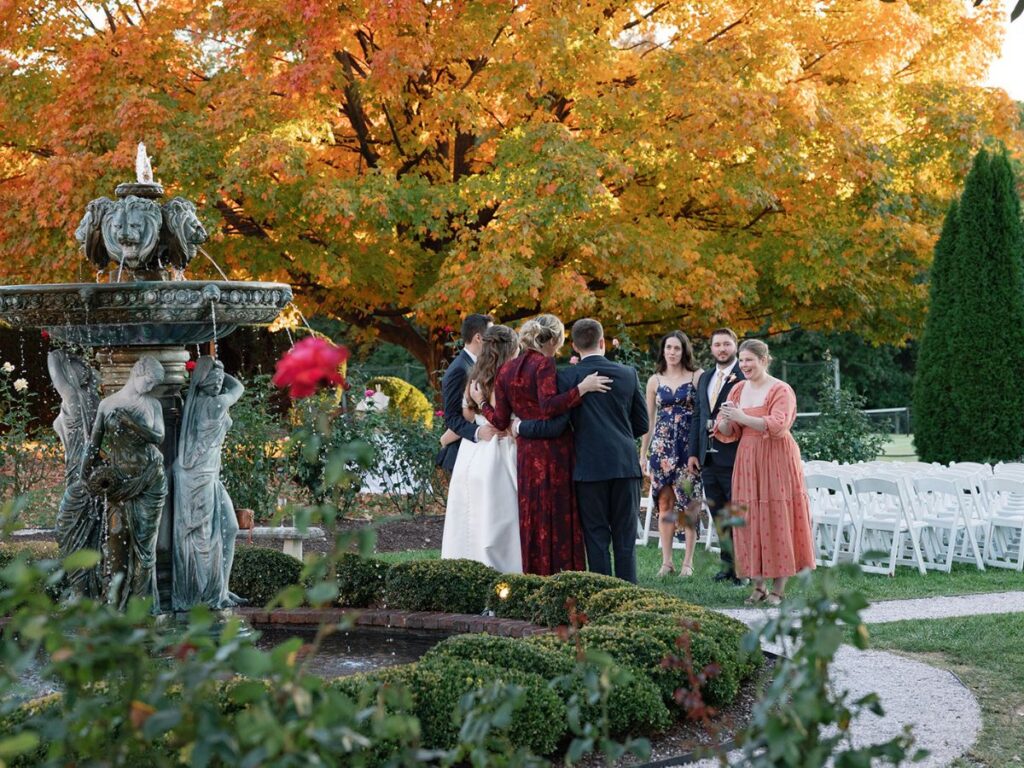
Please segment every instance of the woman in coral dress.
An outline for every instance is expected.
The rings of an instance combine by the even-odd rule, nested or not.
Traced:
[[[714,437],[724,442],[739,441],[733,475],[732,503],[746,524],[733,530],[737,575],[752,578],[755,589],[746,602],[777,605],[782,599],[788,577],[815,565],[809,509],[799,449],[790,432],[797,410],[795,394],[790,386],[768,374],[770,358],[767,345],[758,340],[746,340],[739,346],[739,365],[746,379],[734,386],[721,410]],[[772,592],[765,592],[766,578],[774,579]]]
[[[574,439],[565,419],[550,439],[517,439],[517,458],[519,525],[523,572],[548,576],[566,570],[585,570],[586,565],[582,526],[577,512],[573,480]],[[520,331],[523,353],[503,366],[495,382],[493,410],[476,387],[469,391],[491,424],[499,429],[508,429],[514,417],[523,420],[550,420],[577,406],[586,392],[606,391],[611,380],[594,373],[566,392],[559,394],[553,357],[564,343],[564,325],[554,315],[541,315],[524,324]]]

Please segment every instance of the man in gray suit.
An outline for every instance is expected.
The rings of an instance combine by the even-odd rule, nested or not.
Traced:
[[[459,435],[461,439],[441,448],[436,459],[436,465],[442,467],[450,474],[454,468],[461,440],[479,441],[486,441],[494,437],[498,431],[489,425],[479,426],[463,417],[462,402],[468,373],[473,366],[483,347],[482,333],[493,324],[491,316],[480,314],[470,314],[464,319],[461,330],[463,348],[447,368],[441,382],[441,387],[445,426]]]

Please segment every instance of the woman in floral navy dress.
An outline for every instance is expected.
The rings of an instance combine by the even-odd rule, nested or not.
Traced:
[[[586,566],[582,527],[577,511],[573,481],[574,450],[572,431],[563,427],[569,422],[565,418],[556,436],[549,439],[517,439],[518,498],[523,572],[547,576],[565,570],[585,570]],[[611,380],[595,373],[587,377],[578,385],[559,395],[554,357],[564,342],[564,325],[554,315],[541,315],[524,324],[519,333],[524,352],[504,365],[495,380],[493,410],[487,401],[481,402],[479,390],[471,389],[471,396],[476,399],[488,421],[498,429],[507,429],[515,418],[523,420],[553,419],[579,404],[582,396],[588,392],[606,391]]]
[[[689,438],[691,421],[696,403],[696,385],[702,373],[695,364],[692,346],[687,336],[680,331],[673,331],[662,338],[655,374],[648,381],[646,391],[650,425],[650,431],[642,438],[640,462],[644,472],[651,478],[651,492],[659,512],[659,531],[663,561],[657,576],[662,577],[674,572],[672,539],[679,525],[685,530],[685,555],[680,571],[680,577],[692,576],[692,563],[697,535],[688,509],[694,499],[700,499],[698,480],[686,470],[690,453]]]

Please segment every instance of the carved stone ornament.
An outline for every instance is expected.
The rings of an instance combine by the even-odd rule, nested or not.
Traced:
[[[191,202],[181,197],[176,197],[162,205],[162,215],[163,227],[161,231],[161,242],[159,260],[161,266],[170,266],[180,271],[184,270],[197,253],[198,246],[208,240],[208,234],[196,215],[196,206]]]

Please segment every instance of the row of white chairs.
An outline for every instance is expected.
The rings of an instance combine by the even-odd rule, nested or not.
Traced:
[[[820,565],[834,565],[842,559],[860,563],[864,571],[893,574],[897,565],[915,566],[922,575],[931,569],[949,572],[954,561],[972,562],[983,571],[987,566],[1024,570],[1024,464],[994,465],[961,463],[945,466],[914,462],[873,462],[845,465],[828,462],[806,462],[805,471],[817,558]]]

